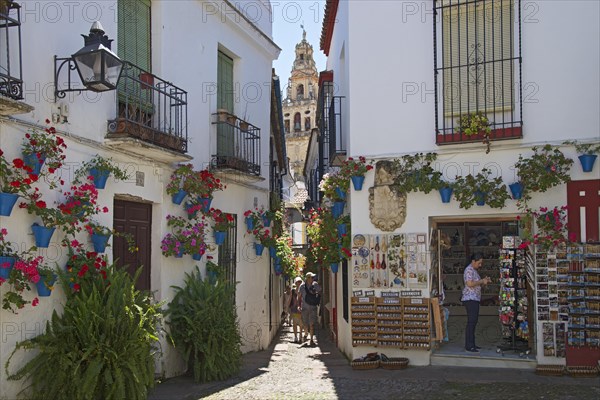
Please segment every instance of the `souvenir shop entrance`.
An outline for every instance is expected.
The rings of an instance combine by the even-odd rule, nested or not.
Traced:
[[[533,317],[531,308],[533,293],[527,278],[528,270],[532,273],[531,259],[524,250],[517,250],[519,233],[518,222],[515,217],[476,219],[439,219],[433,221],[432,278],[432,297],[438,296],[441,300],[442,316],[448,315],[445,338],[434,351],[434,357],[438,355],[492,360],[516,359],[522,361],[535,360],[533,329],[529,323]],[[476,334],[476,344],[481,347],[479,353],[469,353],[465,351],[465,330],[467,319],[465,309],[461,302],[462,290],[464,286],[463,273],[473,253],[482,253],[483,263],[478,272],[482,278],[489,276],[493,282],[483,288]]]

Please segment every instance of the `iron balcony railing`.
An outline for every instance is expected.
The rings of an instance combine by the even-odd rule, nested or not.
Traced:
[[[218,169],[231,169],[255,176],[260,176],[261,172],[260,159],[260,129],[239,118],[234,115],[224,111],[220,111],[214,114],[215,120],[217,140],[217,146],[216,153],[212,157],[212,167]]]
[[[109,133],[113,135],[118,134],[131,136],[162,147],[182,153],[187,152],[187,92],[147,71],[129,62],[125,61],[117,90],[117,115],[116,119],[109,121]]]
[[[465,134],[465,126],[475,117],[486,122],[490,130],[489,136],[491,140],[518,138],[522,136],[521,17],[521,0],[434,0],[433,34],[435,95],[435,123],[437,144],[480,141],[484,135],[485,130],[469,135]]]
[[[328,112],[328,122],[329,126],[328,130],[329,148],[329,160],[331,166],[339,166],[340,164],[345,158],[346,153],[344,139],[343,127],[342,104],[343,96],[332,96]]]
[[[0,52],[0,95],[16,100],[23,100],[22,62],[21,35],[21,6],[11,0],[0,0],[0,47],[2,50]]]

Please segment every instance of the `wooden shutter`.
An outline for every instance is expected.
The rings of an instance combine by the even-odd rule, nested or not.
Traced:
[[[146,71],[151,71],[151,0],[118,0],[118,49],[117,53],[120,58],[136,65]]]
[[[234,91],[233,78],[233,60],[223,53],[219,51],[218,54],[217,88],[217,102],[218,106],[217,108],[226,110],[232,114],[234,114],[233,104],[234,100],[233,95]]]
[[[513,84],[513,58],[514,35],[513,29],[514,11],[514,0],[477,1],[466,5],[467,0],[446,0],[443,5],[451,5],[442,12],[442,43],[444,74],[444,116],[456,116],[464,113],[477,111],[494,112],[510,110],[514,95]]]

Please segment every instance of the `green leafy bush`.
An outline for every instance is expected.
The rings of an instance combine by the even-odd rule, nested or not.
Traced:
[[[161,316],[160,304],[154,304],[150,296],[135,289],[134,284],[135,280],[125,271],[112,266],[106,269],[106,279],[99,279],[82,284],[79,292],[69,295],[62,316],[55,311],[47,324],[45,333],[31,339],[18,343],[5,365],[8,380],[28,379],[28,386],[22,391],[31,390],[31,398],[38,399],[73,400],[86,399],[147,399],[148,389],[154,385],[154,356],[156,349],[153,345],[158,340],[157,333]],[[13,374],[8,371],[12,357],[19,350],[38,350],[37,355]],[[61,278],[64,285],[70,284],[64,273]]]
[[[223,279],[221,269],[217,280],[202,280],[198,267],[195,271],[185,276],[184,287],[173,286],[176,292],[175,296],[169,305],[166,313],[169,317],[170,335],[175,346],[182,354],[193,373],[194,381],[199,382],[204,382],[227,379],[237,373],[241,364],[241,342],[234,299],[235,285]]]

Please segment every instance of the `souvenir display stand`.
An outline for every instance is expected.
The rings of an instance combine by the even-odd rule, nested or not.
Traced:
[[[580,246],[570,246],[567,251],[567,257],[569,261],[568,280],[568,294],[569,314],[566,357],[566,366],[582,366],[597,367],[600,362],[600,244],[590,243]]]
[[[353,346],[375,346],[377,343],[377,325],[375,305],[375,297],[352,297],[351,302],[352,330],[352,340]]]
[[[514,239],[505,238],[503,247],[500,251],[500,288],[499,299],[500,303],[499,314],[500,321],[502,325],[502,335],[505,342],[497,347],[497,352],[512,351],[516,351],[528,354],[529,350],[528,337],[529,333],[528,324],[527,273],[525,263],[525,250],[521,249],[516,249]]]

